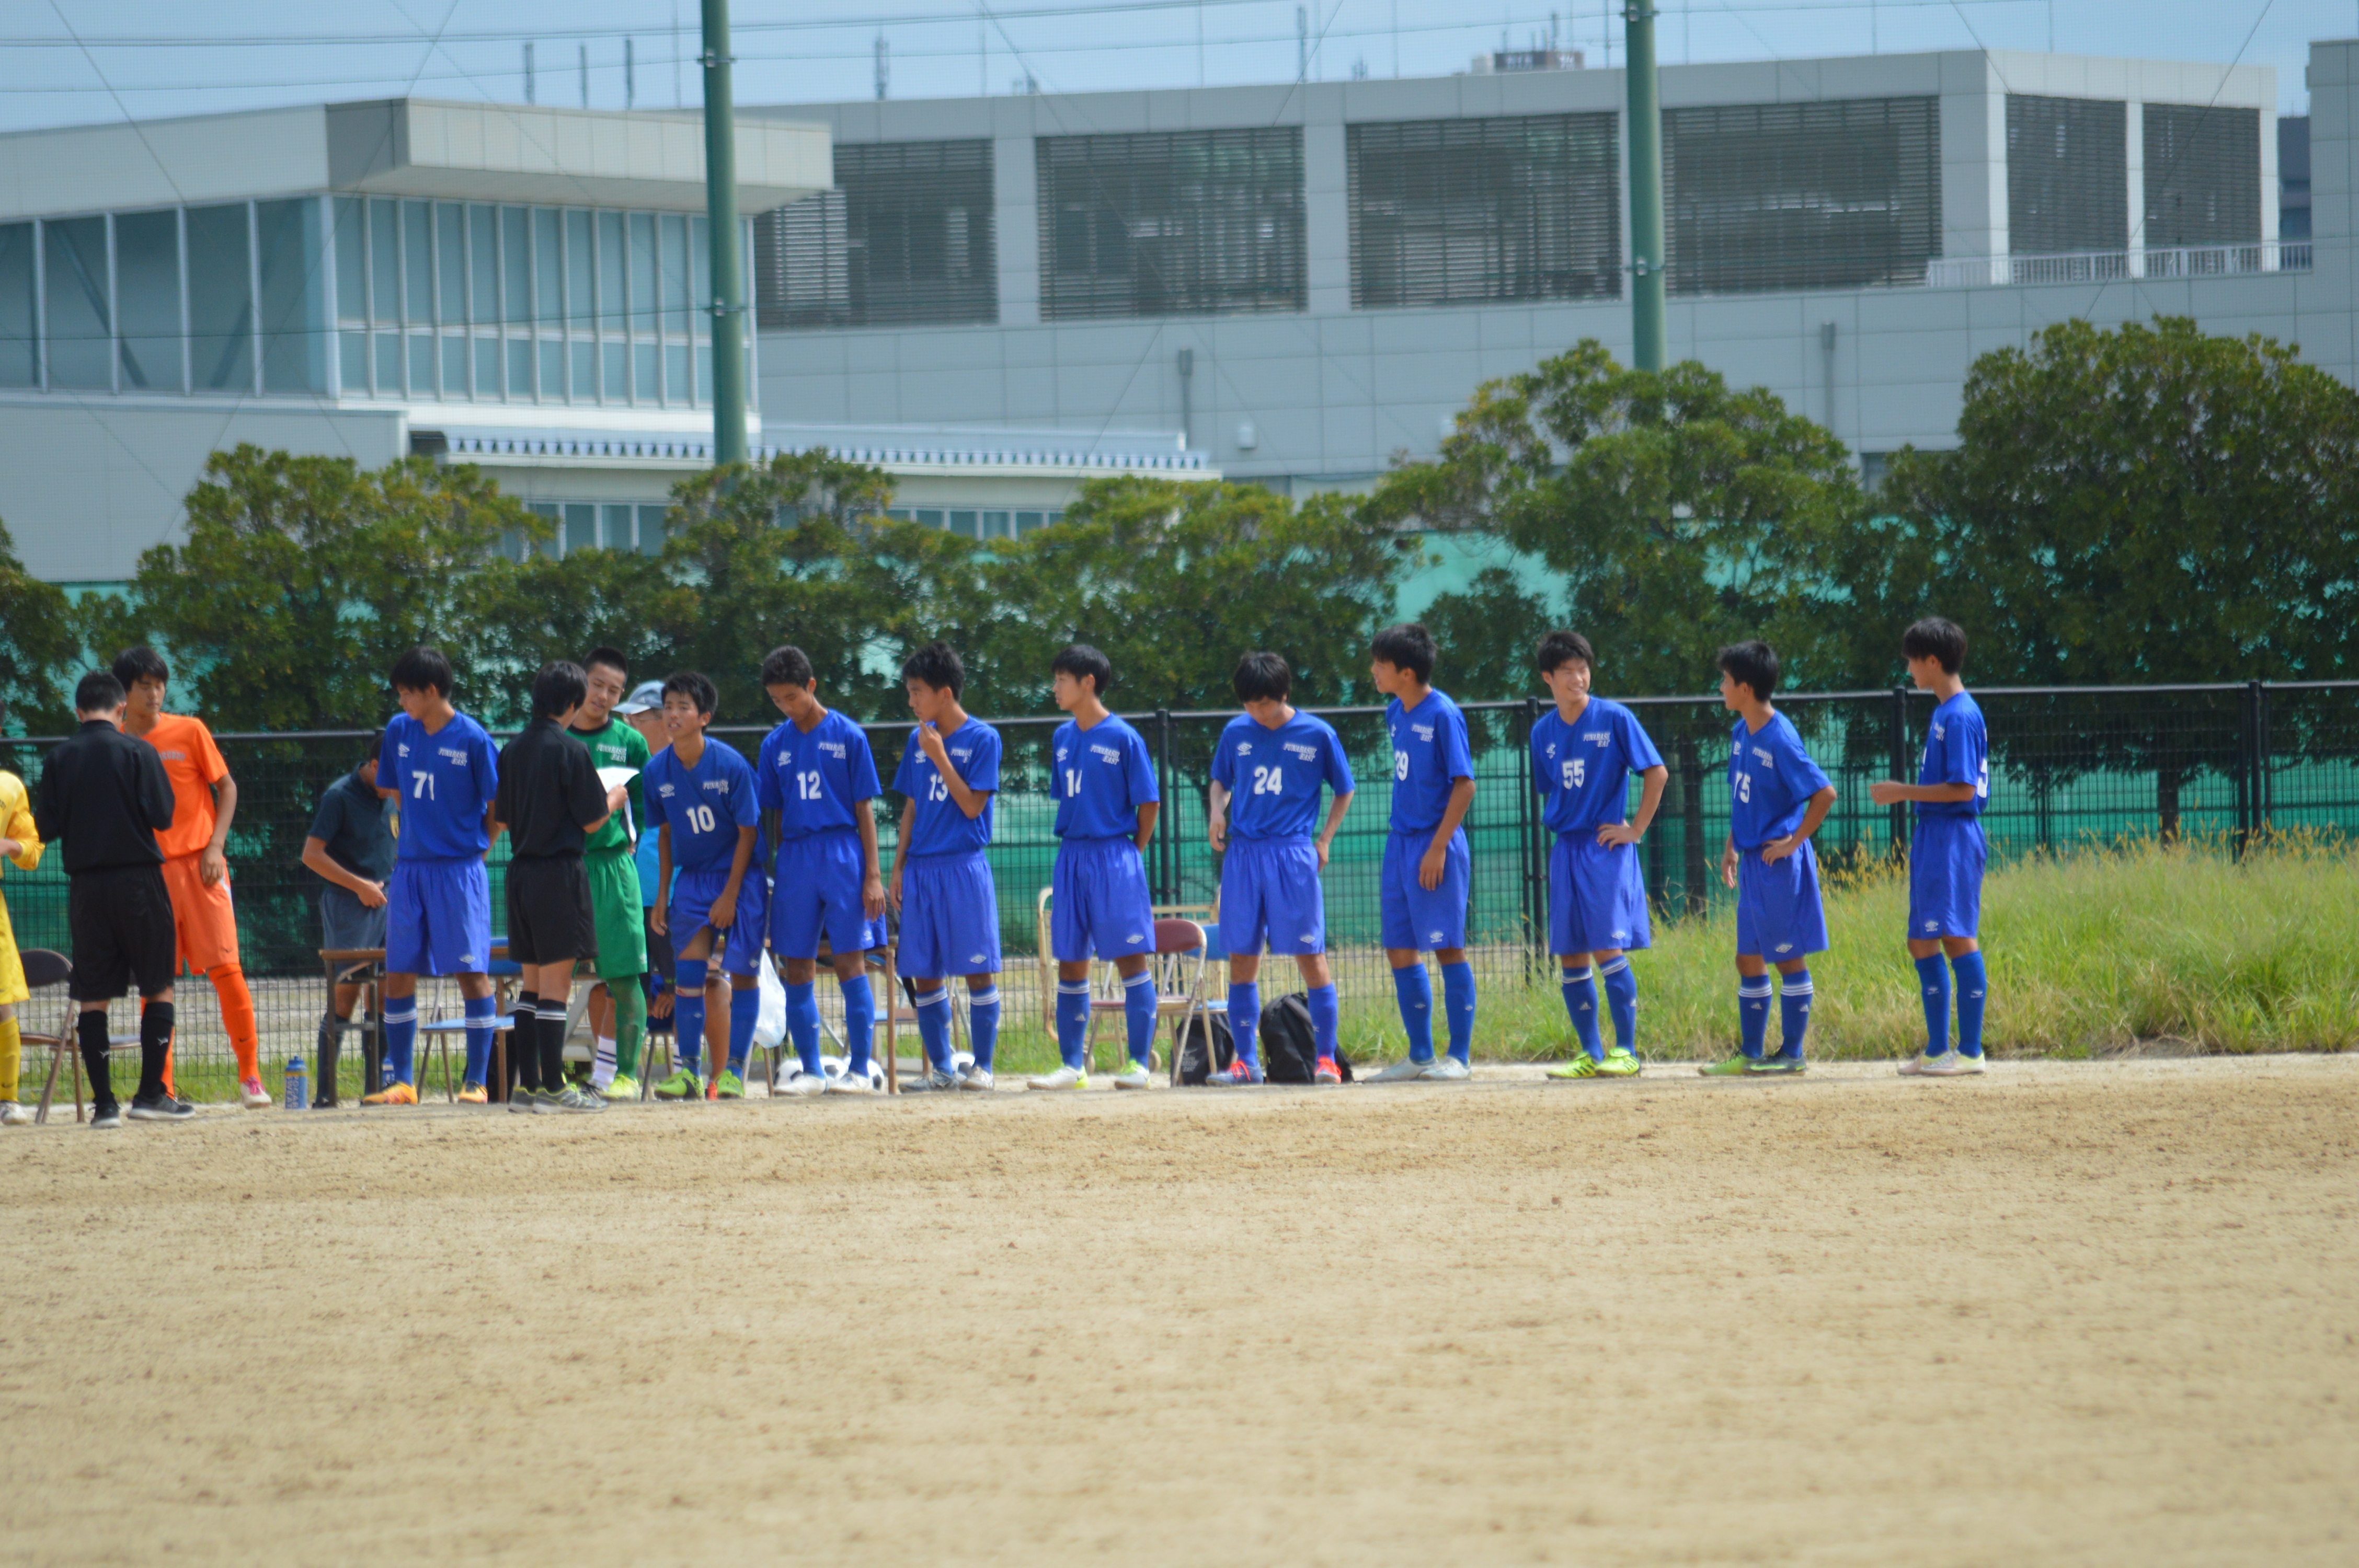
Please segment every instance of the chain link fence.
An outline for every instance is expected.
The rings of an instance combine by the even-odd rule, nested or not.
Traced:
[[[2359,681],[2169,687],[1976,689],[1992,735],[1992,792],[1984,820],[1995,860],[2160,834],[2212,839],[2234,854],[2257,832],[2294,830],[2337,836],[2359,829]],[[245,965],[255,992],[266,1068],[310,1049],[324,1000],[318,903],[322,883],[299,862],[320,794],[362,758],[367,732],[218,735],[241,794],[229,847]],[[1545,949],[1546,838],[1530,784],[1525,742],[1542,702],[1467,703],[1478,786],[1467,824],[1473,862],[1469,950],[1484,989],[1553,980]],[[1838,800],[1816,839],[1822,860],[1837,868],[1896,855],[1907,843],[1908,810],[1874,806],[1867,786],[1880,778],[1913,778],[1932,701],[1924,692],[1784,693],[1777,700],[1837,788]],[[1658,920],[1692,918],[1730,897],[1716,871],[1729,815],[1724,758],[1733,719],[1712,697],[1628,698],[1671,769],[1663,806],[1640,853]],[[1040,1026],[1053,988],[1040,983],[1038,907],[1055,857],[1049,747],[1059,717],[994,719],[1006,743],[995,843],[1010,1027]],[[1326,878],[1331,954],[1348,1008],[1390,1008],[1386,967],[1378,945],[1379,873],[1393,775],[1380,708],[1316,709],[1343,735],[1361,789],[1334,842]],[[1212,747],[1233,711],[1129,714],[1157,758],[1165,806],[1147,858],[1158,903],[1210,910],[1220,868],[1204,833]],[[184,1093],[226,1096],[234,1074],[210,989],[200,977],[181,986],[177,1057]],[[65,879],[54,851],[34,873],[7,868],[1,882],[20,946],[69,950]],[[50,737],[0,742],[0,762],[36,788]],[[890,779],[911,727],[907,721],[867,726],[882,775]],[[712,733],[753,759],[766,729],[717,725]],[[421,1007],[437,1017],[460,1011],[454,988],[426,983]],[[879,806],[880,836],[887,867],[902,799],[890,793]],[[507,847],[504,838],[493,859],[495,928]]]

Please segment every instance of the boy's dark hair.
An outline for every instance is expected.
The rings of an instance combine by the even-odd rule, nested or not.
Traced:
[[[810,687],[816,678],[809,657],[798,647],[786,645],[773,649],[764,659],[760,672],[761,684],[766,687],[782,685]]]
[[[365,751],[359,754],[355,762],[355,768],[380,759],[385,731],[384,727],[373,732],[365,743]]]
[[[591,668],[602,665],[611,668],[622,676],[627,687],[630,669],[626,656],[619,650],[610,646],[601,645],[591,649],[580,662],[585,674]]]
[[[1377,633],[1372,642],[1372,656],[1414,674],[1421,685],[1430,683],[1438,654],[1438,647],[1429,630],[1421,623],[1411,622],[1388,627]]]
[[[452,689],[453,675],[450,661],[439,649],[419,645],[398,658],[391,672],[390,682],[397,690],[435,690],[447,700]]]
[[[1932,656],[1946,674],[1955,676],[1960,672],[1967,648],[1966,637],[1962,629],[1945,618],[1930,617],[1917,622],[1907,629],[1902,637],[1903,654],[1911,659]]]
[[[1536,665],[1541,676],[1550,675],[1569,661],[1578,659],[1594,670],[1595,661],[1593,647],[1584,636],[1569,629],[1549,633],[1540,642],[1536,652]]]
[[[169,671],[165,662],[151,646],[141,644],[125,649],[116,655],[111,667],[114,677],[126,692],[143,679],[153,679],[169,684]]]
[[[701,714],[711,716],[717,708],[718,693],[713,682],[701,673],[691,671],[675,672],[664,681],[663,696],[681,695],[689,697]]]
[[[77,713],[94,713],[110,712],[125,702],[125,686],[112,674],[106,671],[92,671],[82,676],[77,686],[74,701]]]
[[[1270,651],[1256,651],[1244,654],[1233,674],[1232,689],[1242,703],[1262,700],[1285,701],[1290,694],[1291,674],[1289,665],[1281,655]]]
[[[1734,681],[1749,687],[1757,700],[1767,702],[1777,685],[1780,666],[1777,656],[1767,642],[1755,640],[1722,647],[1717,653],[1715,665]]]
[[[1064,673],[1072,676],[1077,681],[1085,677],[1094,681],[1095,695],[1102,699],[1114,683],[1113,668],[1106,655],[1093,646],[1077,643],[1068,646],[1057,654],[1051,664],[1052,674]]]
[[[580,706],[586,697],[586,674],[582,666],[570,661],[560,660],[544,665],[534,679],[532,690],[533,715],[535,719],[555,719]]]
[[[956,697],[962,693],[964,676],[962,659],[947,642],[936,641],[918,649],[905,662],[902,671],[904,680],[917,680],[936,690],[948,688]]]

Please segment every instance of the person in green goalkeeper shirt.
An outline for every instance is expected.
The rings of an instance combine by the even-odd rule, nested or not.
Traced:
[[[639,1058],[647,1029],[647,1001],[643,978],[648,968],[640,881],[633,849],[644,810],[639,774],[651,757],[649,744],[636,728],[614,712],[628,687],[626,660],[618,650],[603,646],[592,649],[583,660],[588,695],[572,720],[572,734],[587,746],[603,777],[609,768],[631,770],[626,809],[614,814],[588,840],[584,859],[591,891],[597,941],[596,972],[602,983],[591,993],[590,1016],[595,1043],[591,1087],[611,1101],[637,1099]]]

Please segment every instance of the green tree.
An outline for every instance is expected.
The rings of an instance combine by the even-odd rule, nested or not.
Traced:
[[[451,640],[465,646],[477,712],[490,722],[517,726],[528,719],[531,679],[544,664],[559,658],[579,660],[592,646],[613,646],[625,654],[636,680],[662,677],[671,670],[674,629],[693,615],[692,594],[671,580],[661,559],[625,550],[575,549],[560,558],[538,553],[519,560],[495,558],[463,581],[457,600],[462,629]]]
[[[71,727],[69,676],[80,650],[71,606],[62,589],[27,575],[4,524],[0,525],[0,734],[14,727],[29,733],[56,732]]]

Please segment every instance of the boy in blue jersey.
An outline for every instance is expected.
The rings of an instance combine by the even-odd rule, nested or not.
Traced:
[[[496,1002],[488,969],[492,936],[487,859],[494,835],[493,810],[497,790],[497,750],[481,725],[451,706],[451,665],[439,650],[419,646],[402,655],[389,675],[403,711],[386,725],[379,753],[376,793],[397,802],[397,860],[387,891],[385,1025],[389,1081],[364,1105],[415,1105],[416,985],[419,975],[455,975],[464,1003],[466,1046],[462,1101],[483,1104],[496,1023]]]
[[[1919,975],[1928,1029],[1927,1049],[1899,1066],[1903,1076],[1948,1076],[1984,1072],[1982,1029],[1986,996],[1986,972],[1978,940],[1981,888],[1987,847],[1979,818],[1989,798],[1988,741],[1983,714],[1960,678],[1967,642],[1962,629],[1943,618],[1928,618],[1910,626],[1903,635],[1903,651],[1914,684],[1937,697],[1916,784],[1883,781],[1871,785],[1871,798],[1880,805],[1914,804],[1915,829],[1908,855],[1910,890],[1908,947]],[[1957,1047],[1949,1049],[1949,1019],[1952,973],[1955,980]]]
[[[1098,649],[1078,643],[1061,651],[1052,663],[1052,694],[1057,706],[1072,716],[1054,732],[1051,788],[1060,843],[1052,876],[1051,945],[1060,973],[1056,1016],[1061,1066],[1027,1081],[1029,1089],[1062,1090],[1086,1087],[1086,1054],[1091,1013],[1088,972],[1092,956],[1112,959],[1124,983],[1128,1061],[1114,1083],[1118,1090],[1151,1087],[1149,1065],[1158,1007],[1149,962],[1154,947],[1154,914],[1142,857],[1159,812],[1159,790],[1153,763],[1142,737],[1103,703],[1114,679],[1110,662]]]
[[[1548,1076],[1558,1078],[1636,1076],[1642,1068],[1636,1049],[1636,989],[1626,952],[1650,946],[1649,914],[1637,849],[1659,806],[1669,770],[1630,708],[1591,694],[1594,656],[1591,644],[1576,632],[1549,633],[1537,650],[1537,666],[1556,704],[1535,722],[1529,741],[1535,787],[1542,799],[1545,826],[1555,835],[1549,870],[1549,951],[1557,956],[1566,1006],[1582,1053]],[[1602,983],[1612,1016],[1616,1045],[1607,1052],[1598,1025],[1597,991]],[[1633,821],[1627,812],[1627,781],[1634,771],[1642,777],[1641,797]]]
[[[707,1092],[698,1070],[705,1038],[708,967],[717,953],[731,987],[727,1063],[716,1063],[711,1090],[717,1098],[743,1097],[743,1052],[748,1053],[758,1010],[757,970],[764,946],[766,883],[762,871],[754,865],[758,814],[755,772],[733,747],[711,741],[705,733],[717,706],[717,690],[701,673],[679,672],[663,684],[663,708],[669,744],[648,762],[642,774],[647,822],[658,831],[657,887],[670,886],[670,898],[652,910],[649,924],[674,944],[674,1023],[679,1068],[654,1090],[660,1099],[699,1099]]]
[[[1390,698],[1386,712],[1393,761],[1391,819],[1381,871],[1381,933],[1408,1041],[1409,1055],[1373,1076],[1375,1083],[1468,1078],[1476,990],[1464,937],[1471,879],[1471,857],[1462,823],[1475,793],[1465,719],[1452,700],[1430,684],[1438,652],[1428,629],[1414,623],[1386,628],[1373,641],[1371,672],[1375,686]],[[1441,966],[1450,1045],[1446,1058],[1435,1058],[1431,1028],[1432,990],[1420,955],[1433,950]]]
[[[785,978],[788,1027],[801,1064],[801,1074],[782,1086],[788,1093],[869,1094],[875,1003],[864,966],[872,925],[886,908],[872,800],[882,793],[869,741],[860,725],[819,702],[811,663],[799,648],[775,648],[763,661],[761,681],[785,719],[762,743],[757,761],[761,807],[769,816],[777,848],[769,943]],[[820,1015],[815,992],[818,949],[823,930],[842,994],[848,1060],[846,1072],[832,1080],[821,1074]]]
[[[1730,764],[1731,828],[1722,861],[1723,881],[1738,892],[1737,925],[1741,1054],[1699,1069],[1706,1076],[1800,1074],[1804,1069],[1803,1046],[1813,994],[1806,957],[1827,948],[1825,926],[1811,837],[1835,801],[1836,791],[1807,752],[1790,722],[1770,706],[1780,666],[1768,643],[1754,641],[1723,648],[1718,654],[1723,706],[1740,716],[1733,730]],[[1781,1051],[1764,1056],[1772,962],[1781,974]]]
[[[1296,957],[1303,978],[1316,1043],[1315,1083],[1340,1084],[1337,994],[1326,956],[1321,871],[1356,786],[1339,737],[1328,723],[1290,706],[1290,667],[1274,652],[1246,654],[1233,675],[1233,689],[1246,711],[1228,723],[1218,741],[1211,770],[1209,838],[1213,851],[1223,854],[1220,930],[1231,957],[1228,1018],[1237,1054],[1230,1068],[1207,1077],[1212,1085],[1236,1086],[1266,1081],[1255,1044],[1261,1005],[1256,977],[1262,950]],[[1314,841],[1312,834],[1322,784],[1333,792],[1326,818]]]
[[[993,802],[998,784],[1003,743],[995,730],[968,715],[962,706],[963,663],[946,642],[919,648],[903,665],[908,704],[919,723],[907,743],[892,786],[905,796],[890,897],[901,914],[897,972],[911,982],[928,1070],[918,1087],[989,1092],[1001,1008],[995,979],[1001,960],[995,885],[985,852],[993,833]],[[962,974],[968,985],[973,1064],[962,1075],[952,1070],[951,996],[945,979]]]

